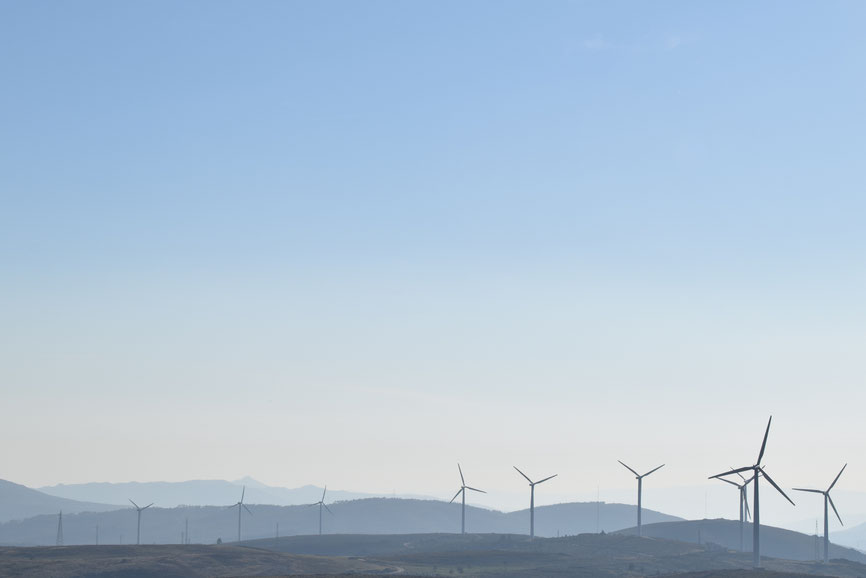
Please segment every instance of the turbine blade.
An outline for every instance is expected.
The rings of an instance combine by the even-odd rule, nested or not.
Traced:
[[[459,462],[458,464],[458,468],[460,475],[461,479],[461,483],[464,487],[465,485],[465,480],[462,471],[462,467],[461,469]]]
[[[549,480],[555,477],[557,477],[558,474],[554,474],[554,475],[548,477],[541,480],[537,482],[535,482],[535,485],[537,485]]]
[[[153,503],[148,504],[150,505],[145,506],[142,510],[150,508],[152,505],[153,507]]]
[[[828,493],[827,497],[832,508],[838,519],[840,523],[844,526],[844,523],[843,523],[839,514],[833,502],[832,497],[828,496],[830,495]]]
[[[745,477],[740,473],[738,471],[737,475],[744,481],[746,481]],[[731,467],[732,470],[735,468]]]
[[[323,493],[321,501],[324,502],[325,496],[327,490],[327,486],[325,484],[323,491]]]
[[[306,506],[310,507],[319,505],[319,502],[317,502],[315,503],[309,504]]]
[[[662,468],[666,464],[663,464],[659,466],[648,472],[642,476],[640,477],[646,477],[658,470]]]
[[[241,505],[243,503],[245,492],[245,486],[243,486],[242,491],[242,495],[240,501]]]
[[[720,478],[723,476],[732,475],[741,472],[754,469],[754,466],[748,466],[740,468],[734,469],[730,471],[714,475],[709,477],[708,479]]]
[[[793,505],[795,504],[785,493],[772,479],[762,468],[760,470],[763,475],[771,484],[774,488],[778,491]]]
[[[633,469],[620,460],[618,460],[619,463],[625,467],[635,475],[635,476],[640,477],[638,473]]]
[[[129,501],[133,504],[136,509],[139,509],[139,507],[133,500],[129,499]]]
[[[453,503],[456,498],[464,491],[464,488],[461,487],[460,491],[459,489],[458,491],[450,501],[449,503]]]
[[[252,511],[245,505],[242,504],[242,507],[251,515],[253,515]]]
[[[760,465],[762,458],[764,454],[767,442],[770,427],[772,420],[772,416],[770,416],[764,438],[763,437],[763,442],[761,447],[756,465]]]
[[[745,504],[746,518],[747,520],[751,519],[751,515],[748,503],[748,493],[743,488],[744,506]]]
[[[735,482],[732,481],[724,478],[715,478],[717,479],[724,482],[728,483],[738,488],[740,488],[740,485]]]
[[[841,476],[847,466],[847,462],[840,471],[838,475],[836,477],[833,482],[830,486],[827,491],[828,493],[834,487],[838,480]]]
[[[809,492],[822,494],[826,493],[824,491],[812,489],[796,488],[792,488],[793,490],[798,491]]]
[[[522,476],[531,484],[533,484],[532,480],[527,476],[520,470],[515,466],[513,466],[516,471]]]
[[[332,511],[329,509],[327,505],[323,504],[323,507],[330,513],[328,514],[334,515]]]
[[[482,493],[487,493],[487,492],[482,490],[467,486],[465,486],[465,490],[466,489]]]

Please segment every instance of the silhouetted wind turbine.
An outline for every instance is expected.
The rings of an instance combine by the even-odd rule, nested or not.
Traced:
[[[534,492],[535,486],[556,477],[558,473],[538,481],[534,482],[515,466],[513,466],[515,470],[528,481],[531,489],[530,516],[530,539],[534,539]]]
[[[716,478],[722,481],[737,487],[739,491],[739,510],[740,532],[740,545],[739,550],[744,552],[744,528],[746,520],[751,517],[748,504],[746,486],[755,478],[753,476],[747,480],[742,474],[738,473],[738,475],[743,481],[742,485],[724,478]]]
[[[141,515],[142,511],[148,509],[154,504],[152,503],[144,507],[140,507],[133,501],[130,498],[129,500],[133,505],[137,512],[137,545],[140,545],[140,529]]]
[[[241,540],[241,519],[242,509],[247,511],[251,516],[252,514],[251,510],[243,503],[245,492],[245,486],[242,486],[242,492],[241,499],[235,504],[227,507],[230,509],[236,507],[238,508],[238,536],[237,541],[240,542]]]
[[[824,562],[829,562],[829,517],[828,504],[832,507],[834,512],[839,520],[840,524],[844,525],[834,504],[830,496],[830,492],[835,485],[847,466],[847,464],[845,464],[827,490],[825,491],[813,489],[793,488],[793,490],[807,492],[818,493],[824,495]]]
[[[327,506],[324,502],[327,486],[325,486],[323,490],[323,494],[321,500],[315,503],[309,504],[309,506],[319,506],[319,528],[318,533],[321,537],[322,533],[322,508],[324,507],[329,513],[333,515],[333,513]]]
[[[485,491],[470,487],[465,484],[465,480],[460,466],[458,462],[458,469],[460,474],[462,486],[461,487],[449,503],[453,503],[456,498],[462,494],[461,524],[461,534],[465,534],[465,517],[466,495],[466,490],[470,490],[482,493],[486,493]]]
[[[665,463],[642,475],[639,474],[633,469],[620,460],[617,461],[635,475],[638,482],[638,493],[637,516],[637,522],[638,536],[642,535],[642,482],[643,478],[648,476],[663,467],[664,467]]]
[[[769,432],[772,420],[772,416],[770,416],[757,461],[754,465],[739,468],[710,477],[710,479],[736,474],[751,470],[753,471],[754,490],[753,505],[754,512],[753,517],[753,563],[755,568],[760,567],[760,524],[759,481],[762,476],[780,493],[793,505],[795,504],[761,467],[761,463],[766,447]]]

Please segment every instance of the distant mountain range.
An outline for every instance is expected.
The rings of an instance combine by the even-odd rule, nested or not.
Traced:
[[[643,536],[677,541],[716,545],[732,550],[739,549],[739,522],[725,519],[713,519],[644,524],[642,530]],[[823,541],[814,536],[762,524],[760,534],[762,555],[790,560],[811,561],[823,556]],[[841,558],[866,564],[866,554],[854,549],[830,543],[830,559]],[[744,531],[746,552],[752,552],[752,524],[747,524]],[[630,534],[637,534],[636,528],[630,528],[617,533]]]
[[[0,479],[0,522],[7,522],[11,520],[21,520],[43,514],[56,514],[61,510],[68,514],[83,512],[101,512],[116,509],[116,506],[102,503],[83,502],[50,495],[27,487]]]
[[[840,544],[861,550],[866,552],[866,523],[862,523],[848,529],[830,533],[831,540]]]
[[[328,504],[333,514],[324,512],[324,532],[330,534],[399,534],[460,532],[460,504],[441,501],[385,498],[368,498]],[[220,506],[165,508],[152,507],[142,514],[142,543],[180,543],[187,519],[192,543],[228,542],[237,540],[237,510]],[[635,506],[620,504],[589,503],[569,503],[536,508],[536,533],[540,536],[568,535],[591,532],[599,528],[611,531],[632,526],[635,518]],[[65,544],[94,544],[98,525],[101,544],[129,543],[135,539],[136,515],[132,507],[108,512],[63,515]],[[243,512],[243,539],[270,538],[276,535],[277,523],[282,536],[315,534],[318,529],[318,507],[250,505],[252,515]],[[57,514],[0,524],[0,545],[49,545],[54,543],[57,529]],[[467,528],[474,533],[528,534],[529,514],[527,510],[508,513],[467,506]],[[680,520],[675,517],[644,509],[643,516],[648,523]]]
[[[177,482],[141,482],[62,484],[37,488],[41,492],[54,496],[81,501],[87,501],[129,506],[129,498],[137,502],[155,503],[161,507],[169,508],[179,506],[204,506],[236,503],[240,497],[242,487],[246,487],[245,502],[252,504],[266,504],[283,506],[309,504],[321,499],[323,488],[310,485],[292,489],[265,485],[251,478],[245,478],[237,481],[213,480],[196,480]],[[389,497],[384,495],[334,490],[328,490],[327,501],[353,500],[374,497]],[[398,497],[421,497],[421,496],[402,496]]]

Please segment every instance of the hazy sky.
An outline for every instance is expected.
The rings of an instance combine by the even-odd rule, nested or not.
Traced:
[[[254,477],[268,483],[451,496],[456,489],[458,459],[477,488],[523,492],[514,464],[537,478],[559,472],[538,501],[633,486],[618,458],[641,470],[668,463],[651,481],[657,488],[702,484],[709,474],[754,461],[768,415],[776,415],[766,461],[782,485],[827,485],[843,462],[851,462],[839,488],[866,489],[864,394],[866,383],[866,194],[866,5],[862,2],[208,2],[5,2],[0,10],[0,305],[1,477],[32,486],[62,482]]]

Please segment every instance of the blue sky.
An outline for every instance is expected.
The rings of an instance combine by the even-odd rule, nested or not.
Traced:
[[[474,462],[480,486],[511,488],[510,465],[561,473],[561,495],[630,484],[614,460],[678,463],[659,485],[694,484],[741,455],[751,459],[767,415],[775,411],[780,429],[773,466],[792,483],[820,483],[860,448],[863,380],[866,108],[866,6],[859,2],[544,2],[36,2],[6,3],[0,10],[0,190],[4,209],[0,214],[0,384],[10,417],[0,422],[0,435],[21,442],[1,452],[6,478],[32,484],[80,481],[255,477],[277,484],[323,483],[355,490],[431,492],[452,484],[453,461]],[[836,443],[806,468],[795,460],[826,441]],[[842,482],[866,484],[866,469],[852,464]],[[369,463],[402,464],[385,481]]]

